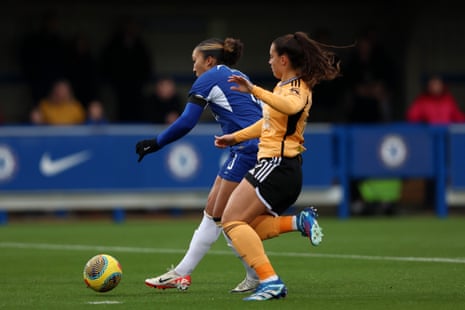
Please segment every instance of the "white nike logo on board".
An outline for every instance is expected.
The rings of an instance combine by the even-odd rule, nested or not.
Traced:
[[[90,151],[82,151],[77,153],[76,153],[57,159],[52,160],[48,152],[43,154],[40,160],[39,168],[42,174],[46,176],[53,176],[61,173],[88,160],[91,156]]]

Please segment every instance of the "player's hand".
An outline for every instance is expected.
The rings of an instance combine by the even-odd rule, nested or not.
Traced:
[[[136,147],[136,152],[139,156],[138,161],[139,162],[143,159],[146,154],[152,153],[157,151],[161,148],[160,147],[157,142],[156,138],[152,139],[144,140],[137,142]]]
[[[226,134],[226,135],[219,136],[215,136],[215,140],[214,145],[219,148],[225,148],[228,146],[230,146],[236,144],[236,142],[234,138],[234,135],[230,134]]]
[[[253,84],[249,81],[243,77],[238,75],[233,75],[228,78],[228,82],[235,83],[236,83],[237,86],[231,86],[230,89],[245,93],[250,93],[252,92]]]

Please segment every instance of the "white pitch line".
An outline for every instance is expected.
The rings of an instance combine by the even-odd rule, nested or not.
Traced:
[[[88,304],[121,304],[123,303],[119,301],[115,301],[108,300],[104,301],[90,301],[86,303]]]
[[[161,253],[180,254],[185,253],[185,249],[144,248],[136,247],[108,246],[78,245],[49,244],[43,243],[30,243],[8,242],[0,242],[0,248],[36,249],[49,250],[57,250],[86,251],[90,250],[100,252],[118,252],[141,253]],[[430,257],[415,257],[379,256],[363,255],[341,254],[313,253],[281,252],[275,252],[269,251],[266,253],[270,256],[293,257],[312,257],[325,258],[342,259],[365,260],[406,261],[411,262],[448,263],[465,264],[465,258]],[[215,255],[231,255],[232,251],[225,251],[211,250],[207,253]]]

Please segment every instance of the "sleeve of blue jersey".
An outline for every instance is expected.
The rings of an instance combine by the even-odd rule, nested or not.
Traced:
[[[161,133],[157,137],[157,142],[160,147],[164,147],[164,146],[177,140],[184,136],[192,130],[198,122],[200,118],[203,111],[203,107],[197,104],[192,103],[188,102],[183,112],[180,117]]]

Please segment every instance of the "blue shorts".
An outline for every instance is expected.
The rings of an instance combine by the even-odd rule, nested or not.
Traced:
[[[244,177],[250,169],[251,169],[256,165],[257,161],[256,153],[240,153],[231,151],[228,156],[224,163],[221,167],[219,171],[218,176],[226,180],[239,183]]]

